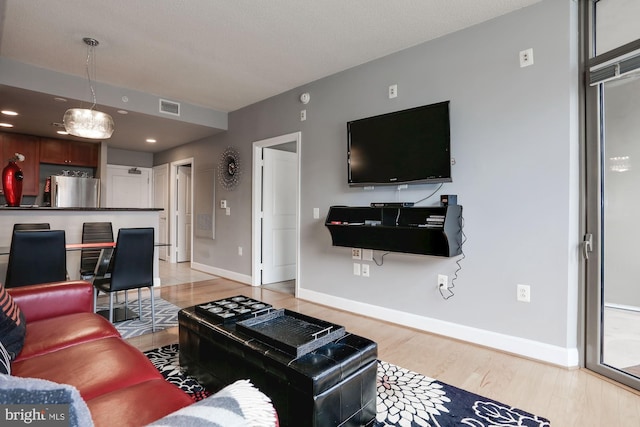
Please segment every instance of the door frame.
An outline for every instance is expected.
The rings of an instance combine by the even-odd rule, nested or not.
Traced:
[[[163,208],[165,219],[165,223],[164,234],[161,234],[159,228],[158,233],[159,242],[168,242],[169,230],[169,202],[170,198],[169,191],[169,164],[165,163],[152,167],[152,195],[153,193],[152,201],[154,208]],[[168,260],[170,250],[170,246],[158,248],[160,259],[165,261]],[[161,185],[165,187],[164,196],[165,194],[164,200],[160,201],[156,200],[156,185]],[[155,177],[164,175],[164,182],[160,183]],[[159,212],[159,217],[163,216],[163,212]]]
[[[175,218],[177,213],[177,171],[179,166],[191,165],[191,205],[191,212],[193,212],[193,199],[194,181],[193,176],[195,168],[193,157],[170,162],[170,178],[169,201],[170,210],[169,221],[169,241],[171,250],[169,250],[168,262],[173,263],[177,263],[177,256],[175,251],[177,243],[177,222]],[[191,252],[193,255],[193,233],[192,231],[191,240]],[[194,262],[190,259],[190,263]]]
[[[296,243],[295,295],[297,295],[300,282],[300,216],[301,200],[300,196],[301,182],[300,164],[301,154],[301,131],[291,133],[253,142],[253,149],[252,209],[252,286],[261,286],[261,278],[262,216],[262,165],[263,167],[262,154],[263,148],[272,147],[288,143],[295,142],[296,146],[296,210],[295,229]]]
[[[593,31],[595,15],[594,2],[581,2],[580,9],[582,24],[582,58],[583,68],[582,109],[583,130],[584,134],[582,162],[583,166],[582,177],[584,200],[582,207],[584,230],[583,253],[584,297],[581,301],[584,308],[583,318],[584,326],[580,331],[584,342],[582,348],[583,356],[581,360],[586,368],[607,378],[640,391],[640,379],[602,361],[603,333],[603,311],[605,303],[603,296],[605,283],[602,271],[605,254],[603,226],[604,179],[602,175],[604,164],[603,148],[606,143],[601,123],[604,112],[604,80],[596,85],[589,85],[591,68],[607,63],[613,63],[623,56],[640,48],[640,39],[593,57]]]

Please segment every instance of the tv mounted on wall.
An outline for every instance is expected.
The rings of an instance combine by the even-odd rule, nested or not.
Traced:
[[[412,183],[434,183],[451,182],[449,101],[437,103],[348,122],[348,185],[354,186],[392,185]]]

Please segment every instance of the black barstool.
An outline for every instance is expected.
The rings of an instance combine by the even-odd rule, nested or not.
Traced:
[[[155,331],[155,317],[153,283],[154,243],[154,228],[121,228],[118,233],[116,244],[110,264],[110,272],[101,277],[96,275],[93,282],[95,288],[94,297],[94,308],[97,303],[97,294],[101,291],[109,294],[109,307],[108,318],[110,322],[120,320],[114,317],[113,294],[118,291],[133,289],[138,289],[138,298],[139,316],[141,316],[141,288],[148,287],[150,291],[151,305],[152,331]],[[125,292],[125,315],[127,310]]]
[[[50,224],[48,223],[16,223],[13,227],[13,231],[17,231],[38,230],[49,230],[50,228]]]
[[[65,236],[64,230],[36,230],[22,231],[18,230],[13,232],[7,268],[6,283],[7,288],[43,283],[63,281],[67,279],[66,270],[66,259]]]
[[[82,243],[101,243],[112,242],[114,241],[112,223],[110,222],[83,222]],[[94,271],[102,250],[103,249],[81,249],[80,272],[80,277],[84,280],[92,280],[94,277]]]

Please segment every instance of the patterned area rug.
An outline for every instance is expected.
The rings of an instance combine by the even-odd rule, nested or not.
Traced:
[[[124,321],[115,323],[116,328],[125,339],[152,332],[152,327],[150,305],[150,298],[143,298],[141,302],[142,304],[142,316],[137,319]],[[177,326],[178,322],[177,317],[180,308],[169,302],[158,297],[155,297],[155,326],[156,332],[172,327]],[[138,309],[138,301],[136,299],[128,301],[128,307],[137,313]],[[106,309],[101,304],[97,310]]]
[[[373,427],[397,426],[408,427],[430,426],[435,427],[464,426],[475,427],[509,427],[514,426],[537,427],[550,427],[550,421],[510,406],[449,385],[386,362],[379,360],[377,378],[377,415]],[[167,380],[177,385],[191,395],[196,401],[211,394],[196,380],[185,374],[178,364],[178,345],[174,344],[150,351],[145,353]]]

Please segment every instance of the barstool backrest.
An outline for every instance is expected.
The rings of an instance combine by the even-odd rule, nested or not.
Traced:
[[[64,230],[31,230],[27,231],[14,231],[12,238],[7,269],[6,288],[35,284],[62,281],[66,280],[66,259],[65,236]]]

